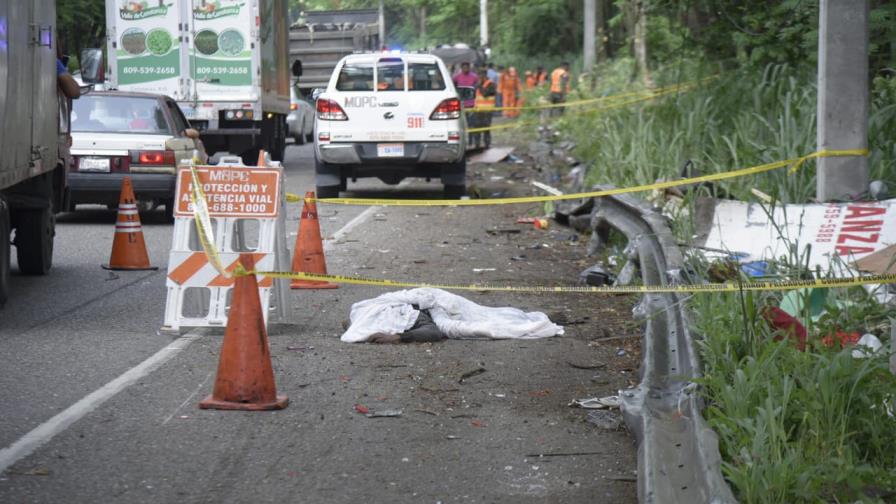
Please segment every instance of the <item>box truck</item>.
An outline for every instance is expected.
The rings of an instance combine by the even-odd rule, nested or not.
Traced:
[[[65,169],[71,158],[68,151],[71,102],[57,88],[57,50],[55,8],[55,0],[0,0],[0,129],[0,240],[0,306],[4,305],[9,293],[11,258],[11,245],[15,245],[19,272],[28,275],[42,275],[48,272],[52,264],[53,244],[55,232],[55,211],[65,207]]]
[[[255,163],[260,148],[270,152],[274,159],[282,161],[285,148],[286,120],[290,106],[288,47],[288,19],[287,0],[106,0],[108,75],[107,85],[113,89],[164,94],[176,100],[194,128],[198,130],[209,154],[223,151],[242,156],[247,163]]]

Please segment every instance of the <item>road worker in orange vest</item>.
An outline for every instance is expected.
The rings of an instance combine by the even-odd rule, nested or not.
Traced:
[[[520,107],[521,103],[522,85],[519,76],[515,67],[510,67],[503,77],[498,89],[502,96],[503,117],[514,118],[519,116],[520,112],[516,107]]]
[[[560,104],[565,103],[567,95],[570,91],[570,82],[571,78],[569,70],[570,66],[568,62],[564,62],[550,74],[550,100],[552,104]],[[566,107],[557,107],[552,110],[552,115],[561,115]]]
[[[475,103],[475,123],[477,128],[487,128],[491,127],[493,110],[496,103],[496,84],[489,79],[486,69],[480,69],[480,83],[476,86]],[[491,131],[470,133],[471,138],[470,143],[474,148],[489,147],[491,142]]]
[[[535,88],[537,84],[537,79],[535,75],[530,69],[525,72],[525,84],[527,90],[531,90]]]

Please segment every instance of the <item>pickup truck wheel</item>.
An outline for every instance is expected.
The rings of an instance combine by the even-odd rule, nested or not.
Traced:
[[[460,185],[447,185],[447,183],[444,187],[444,199],[459,199],[466,194],[466,186],[462,184]]]
[[[55,232],[55,218],[50,208],[34,210],[23,210],[18,215],[16,227],[16,237],[15,242],[19,269],[23,274],[32,275],[43,275],[49,272],[52,265],[53,244]]]
[[[316,186],[316,198],[338,198],[340,191],[340,186]]]
[[[0,308],[4,305],[8,298],[10,277],[10,237],[11,233],[8,206],[4,200],[0,197]]]

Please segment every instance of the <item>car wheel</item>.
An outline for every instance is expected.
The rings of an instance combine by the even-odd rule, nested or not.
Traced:
[[[304,124],[301,131],[298,134],[294,136],[294,140],[295,144],[300,145],[302,145],[306,143],[306,136],[304,128]]]
[[[444,199],[460,199],[461,197],[466,195],[466,187],[464,184],[458,185],[447,185],[447,183],[444,187]]]
[[[164,221],[167,223],[174,223],[175,198],[170,198],[163,201],[164,207]]]
[[[307,133],[305,137],[307,142],[314,142],[313,129],[312,127],[312,132],[308,133]]]
[[[10,240],[11,232],[8,207],[4,199],[0,198],[0,308],[4,305],[8,299],[10,276]]]
[[[340,186],[316,186],[316,197],[321,199],[326,198],[338,198],[340,191]]]
[[[55,232],[55,216],[50,208],[34,210],[25,210],[20,212],[17,217],[15,242],[19,269],[23,274],[32,275],[44,275],[49,271],[52,265],[53,243]]]

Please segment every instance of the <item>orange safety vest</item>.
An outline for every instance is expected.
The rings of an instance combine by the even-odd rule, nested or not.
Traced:
[[[486,110],[495,108],[496,102],[495,95],[487,97],[482,94],[482,89],[494,84],[490,80],[486,79],[481,85],[476,88],[474,109]]]
[[[570,93],[569,73],[561,67],[554,70],[551,74],[551,81],[550,92],[555,93]],[[565,76],[566,82],[565,91],[563,88],[563,80]]]

